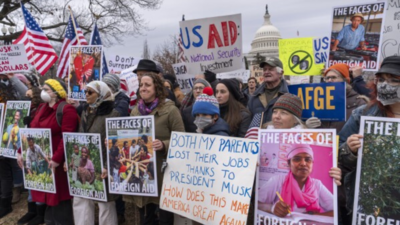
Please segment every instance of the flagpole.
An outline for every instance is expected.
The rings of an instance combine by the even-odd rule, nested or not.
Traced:
[[[78,45],[81,45],[80,40],[78,35],[76,26],[75,21],[75,19],[73,15],[71,7],[68,5],[68,6],[70,13],[74,29],[78,43]]]

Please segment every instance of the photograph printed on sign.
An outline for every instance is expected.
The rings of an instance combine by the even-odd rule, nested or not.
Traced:
[[[53,154],[52,150],[51,131],[50,129],[21,128],[19,132],[21,136],[21,151],[23,162],[23,167],[24,186],[26,189],[39,191],[51,193],[56,193],[55,181],[54,176],[53,170],[49,169],[49,162],[51,161]]]
[[[334,7],[332,11],[332,28],[330,46],[330,52],[327,67],[329,67],[338,63],[343,63],[353,67],[357,66],[361,67],[366,71],[377,71],[379,64],[380,50],[382,38],[385,13],[385,2],[375,2],[367,4]]]
[[[260,130],[259,137],[261,147],[259,167],[258,168],[256,190],[256,208],[255,221],[260,225],[264,225],[280,223],[285,224],[305,224],[305,220],[309,224],[333,224],[337,225],[337,196],[336,186],[329,174],[330,169],[336,166],[336,131],[333,129],[312,130],[314,129],[302,130],[293,129],[289,130],[278,129],[274,130]]]
[[[69,73],[69,79],[68,98],[75,100],[86,101],[85,93],[86,85],[92,81],[97,80],[101,80],[102,62],[102,53],[103,49],[102,46],[97,45],[89,46],[70,46]]]
[[[23,120],[24,117],[29,116],[31,101],[8,101],[6,104],[6,109],[2,125],[2,140],[0,146],[1,151],[3,156],[11,158],[16,158],[17,151],[20,146],[20,134],[19,129],[25,127]]]
[[[80,133],[63,133],[65,160],[67,169],[70,193],[72,196],[85,198],[100,201],[107,201],[106,187],[105,180],[101,178],[103,163],[100,134]]]
[[[386,224],[400,224],[400,182],[399,178],[400,146],[400,118],[394,118],[370,117],[361,116],[360,127],[359,133],[363,135],[362,144],[357,153],[357,159],[356,176],[353,211],[353,224],[369,224],[373,225]]]
[[[106,119],[106,129],[108,145],[107,144],[108,152],[107,156],[109,183],[109,187],[110,193],[131,195],[144,196],[158,196],[157,184],[156,157],[152,144],[154,138],[154,116],[137,116],[139,117],[119,118],[110,118]]]

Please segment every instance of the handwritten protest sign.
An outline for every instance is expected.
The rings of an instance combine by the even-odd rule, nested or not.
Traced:
[[[249,80],[250,75],[250,71],[248,70],[240,69],[242,70],[237,70],[229,72],[222,73],[218,73],[217,76],[218,79],[223,79],[238,78],[242,80],[244,82],[242,83],[247,83],[248,78]]]
[[[313,42],[314,58],[314,63],[316,64],[320,64],[325,65],[328,60],[329,56],[329,37],[325,36],[326,37],[318,38],[314,38]]]
[[[25,127],[23,120],[24,117],[29,116],[30,111],[31,101],[7,101],[6,107],[6,111],[3,119],[2,128],[2,140],[0,146],[1,155],[5,157],[13,158],[17,158],[16,154],[18,149],[19,149],[21,144],[20,139],[21,138],[20,129],[21,128]]]
[[[386,13],[384,21],[384,26],[383,30],[382,43],[381,51],[379,52],[380,56],[380,62],[386,57],[396,55],[400,55],[400,2],[397,0],[388,0],[387,4],[385,9]]]
[[[168,166],[165,170],[160,202],[160,208],[167,210],[204,224],[245,224],[247,217],[252,190],[256,165],[259,149],[259,143],[255,140],[209,135],[172,132],[167,160]]]
[[[107,57],[108,61],[108,66],[110,73],[115,74],[119,74],[124,70],[135,65],[137,65],[140,60],[140,58],[132,57],[133,56],[128,56],[117,54],[111,54]]]
[[[316,117],[323,121],[346,121],[346,101],[345,82],[337,82],[333,83],[321,83],[307,84],[289,85],[289,92],[297,96],[301,99],[303,108],[302,115],[302,119],[307,119],[311,117]]]
[[[18,44],[14,45],[6,45],[0,46],[0,72],[3,73],[28,72],[29,72],[29,68],[30,64],[27,58],[26,52],[23,44]]]
[[[232,15],[183,21],[179,21],[180,29],[180,34],[185,55],[188,59],[187,65],[189,74],[202,74],[205,70],[209,70],[215,73],[227,72],[239,69],[242,69],[243,64],[242,61],[243,57],[242,46],[242,37],[241,14]]]
[[[20,142],[22,156],[23,160],[23,170],[24,184],[26,189],[34,190],[39,191],[51,193],[56,193],[56,186],[53,171],[47,167],[49,167],[49,163],[53,155],[52,150],[51,129],[42,129],[24,128],[20,129],[21,138]]]
[[[257,80],[257,81],[259,84],[263,83],[264,78],[263,75],[263,68],[260,68],[259,65],[250,65],[249,68],[251,74],[250,75],[251,77],[255,77]]]
[[[259,139],[261,148],[260,159],[257,176],[256,193],[256,206],[257,212],[255,216],[255,220],[259,225],[276,224],[338,224],[337,203],[337,191],[332,178],[329,175],[329,170],[336,165],[336,129],[309,129],[305,130],[295,129],[270,129],[259,131]],[[279,214],[279,211],[282,201],[290,206],[290,211],[284,210],[287,215]],[[311,204],[297,195],[307,195],[309,199],[317,199]],[[307,179],[302,190],[297,180]],[[326,215],[315,215],[322,213]]]
[[[72,196],[96,200],[99,201],[107,201],[105,182],[101,177],[103,166],[103,161],[101,145],[101,139],[100,134],[82,133],[63,133],[64,147],[65,157],[68,175],[69,191]]]
[[[130,97],[134,96],[138,90],[139,86],[139,83],[137,75],[134,72],[133,74],[133,70],[135,70],[137,66],[138,65],[135,65],[131,67],[122,71],[121,72],[120,77],[120,81],[121,89]]]
[[[188,75],[188,70],[186,64],[187,63],[175,63],[177,64],[172,64],[173,69],[176,76],[177,81],[180,86],[180,88],[184,94],[185,94],[189,93],[192,89],[194,84],[195,79],[195,75],[189,74]]]
[[[323,67],[321,63],[317,64],[318,60],[314,57],[319,55],[314,54],[314,38],[293,38],[291,39],[279,39],[279,57],[283,64],[285,75],[320,75]]]
[[[84,91],[86,89],[86,85],[92,81],[97,80],[101,80],[102,63],[103,47],[100,45],[89,45],[85,46],[70,46],[70,60],[69,73],[71,76],[69,82],[68,96],[70,99],[77,100],[86,101],[86,97]]]
[[[362,146],[358,149],[357,160],[357,168],[353,210],[353,224],[369,224],[373,225],[384,224],[393,224],[400,223],[399,216],[400,193],[399,180],[398,176],[399,172],[400,152],[399,135],[400,137],[400,119],[396,118],[366,117],[362,116],[361,118],[359,134],[363,135]]]
[[[352,5],[333,7],[332,28],[330,46],[330,52],[327,67],[331,66],[338,63],[343,63],[348,65],[351,67],[358,66],[362,67],[366,71],[376,71],[379,67],[378,63],[379,61],[383,29],[383,20],[385,16],[385,2],[375,2],[367,4]]]
[[[143,196],[158,196],[156,162],[156,155],[153,148],[152,143],[155,139],[154,132],[154,116],[141,116],[137,117],[106,118],[106,128],[108,144],[108,157],[109,187],[110,193]]]

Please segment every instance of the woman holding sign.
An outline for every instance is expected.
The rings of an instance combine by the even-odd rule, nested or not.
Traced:
[[[111,90],[107,85],[107,84],[101,81],[93,81],[86,85],[86,91],[85,89],[87,103],[84,107],[81,116],[81,120],[79,130],[82,133],[100,133],[102,141],[106,138],[106,118],[117,117],[121,114],[114,109],[114,96]],[[99,224],[117,224],[117,214],[115,204],[115,200],[117,196],[108,194],[108,190],[107,191],[107,202],[95,202],[95,200],[78,197],[74,197],[73,205],[75,225],[94,224],[95,220],[94,216],[95,214],[95,203],[97,203],[99,207]],[[104,142],[101,141],[102,147],[103,170],[101,176],[102,180],[107,177],[107,149]]]
[[[163,178],[161,169],[163,162],[166,158],[169,147],[169,142],[172,131],[177,131],[184,132],[184,125],[178,108],[176,107],[174,102],[166,99],[167,94],[161,78],[152,72],[145,72],[140,80],[139,89],[140,96],[138,100],[138,103],[132,111],[130,116],[154,115],[155,125],[155,139],[152,143],[153,148],[156,152],[156,165],[158,189],[158,193],[161,193]],[[160,197],[123,196],[125,201],[126,201],[135,203],[139,208],[141,224],[153,224],[156,217],[156,211],[160,201]],[[174,217],[173,213],[158,208],[159,224],[168,224],[172,225],[174,222]]]

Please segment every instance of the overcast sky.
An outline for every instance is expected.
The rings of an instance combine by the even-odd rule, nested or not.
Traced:
[[[171,35],[178,35],[179,31],[179,23],[184,13],[187,20],[227,15],[241,13],[242,15],[243,52],[247,53],[252,49],[250,45],[258,28],[264,23],[265,5],[268,4],[269,12],[271,16],[271,22],[279,29],[282,38],[295,38],[298,30],[301,37],[316,37],[329,36],[331,24],[332,7],[353,4],[375,2],[374,0],[369,1],[363,0],[337,0],[333,1],[329,0],[269,0],[265,1],[257,0],[203,0],[199,1],[191,0],[164,0],[158,10],[141,10],[142,16],[147,21],[150,31],[145,31],[143,36],[136,37],[126,37],[124,43],[120,45],[113,45],[106,50],[107,54],[118,54],[136,57],[141,57],[143,49],[143,43],[146,38],[152,54],[158,45],[169,39]]]

